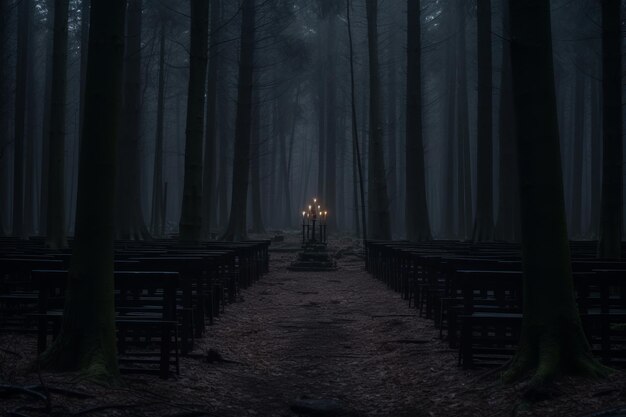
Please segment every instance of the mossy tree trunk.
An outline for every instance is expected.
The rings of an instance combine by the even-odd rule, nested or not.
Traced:
[[[184,180],[182,210],[179,224],[180,234],[180,240],[184,242],[199,242],[202,237],[202,157],[204,122],[205,90],[205,83],[207,76],[207,58],[209,14],[209,2],[205,0],[191,0],[191,23],[190,72],[188,88]]]
[[[65,128],[67,76],[68,32],[68,16],[69,0],[55,0],[54,14],[53,54],[50,117],[48,177],[48,193],[52,197],[48,202],[46,223],[47,227],[46,240],[47,246],[56,249],[66,247],[65,212]]]
[[[378,23],[378,7],[377,0],[366,0],[368,44],[369,66],[370,108],[370,128],[368,156],[368,229],[370,239],[387,240],[391,239],[390,215],[389,210],[389,201],[387,189],[381,115],[381,95],[379,69]]]
[[[421,41],[421,1],[407,0],[408,31],[407,40],[407,74],[406,161],[406,205],[405,212],[407,239],[411,241],[422,241],[432,239],[430,228],[426,194],[426,185],[422,117]]]
[[[594,360],[584,334],[575,300],[566,223],[553,63],[550,12],[550,3],[543,0],[510,0],[511,46],[515,110],[516,114],[520,178],[524,283],[524,315],[520,345],[511,365],[505,375],[506,379],[515,379],[534,372],[530,388],[542,387],[560,373],[577,373],[589,375],[602,375],[606,370]]]
[[[622,85],[621,77],[622,65],[621,1],[617,0],[602,0],[602,53],[603,69],[602,73],[603,109],[603,164],[600,231],[599,257],[609,259],[620,259],[623,221],[623,156]]]
[[[232,195],[229,223],[223,238],[230,241],[247,239],[247,210],[248,184],[250,169],[250,156],[252,120],[252,106],[254,71],[255,29],[255,21],[256,9],[255,0],[244,0],[242,6],[241,44],[240,51],[237,109],[236,119],[234,153]]]
[[[124,49],[124,20],[126,5],[125,0],[92,0],[91,20],[83,131],[81,135],[75,238],[68,283],[62,328],[57,340],[39,359],[44,368],[69,371],[79,370],[92,377],[109,379],[118,377],[116,351],[113,266],[114,218],[116,146],[119,133],[119,115],[121,99]]]

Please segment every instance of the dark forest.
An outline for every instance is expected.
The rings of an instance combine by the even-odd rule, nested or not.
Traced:
[[[63,416],[418,416],[626,416],[626,259],[624,232],[624,72],[622,67],[625,4],[613,0],[0,0],[0,414],[12,417]]]

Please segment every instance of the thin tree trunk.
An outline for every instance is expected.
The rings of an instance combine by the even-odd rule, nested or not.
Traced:
[[[122,140],[119,145],[116,210],[116,236],[121,239],[142,240],[150,236],[144,221],[141,204],[140,167],[141,163],[139,146],[141,133],[141,59],[142,0],[128,0],[126,33],[125,86],[124,105],[122,110],[123,132]]]
[[[599,250],[599,258],[621,259],[621,246],[623,222],[623,154],[622,87],[621,76],[622,72],[621,1],[617,0],[602,0],[602,19],[603,103],[603,166],[601,216]]]
[[[27,69],[29,64],[28,59],[29,55],[28,50],[30,33],[32,5],[32,0],[22,0],[18,7],[17,61],[16,62],[16,77],[14,127],[14,163],[13,200],[13,223],[12,234],[17,237],[24,238],[24,222],[23,218],[24,198],[24,145],[26,133],[26,106],[27,84]]]
[[[579,70],[576,75],[574,101],[573,103],[574,111],[574,122],[572,162],[572,189],[571,202],[572,206],[569,232],[572,237],[577,238],[581,237],[582,212],[583,162],[584,141],[585,133],[585,87],[586,89],[585,75]]]
[[[337,213],[336,164],[337,120],[338,114],[337,110],[336,67],[335,57],[336,53],[336,15],[333,11],[328,14],[328,29],[326,49],[327,56],[326,58],[327,70],[325,71],[326,87],[326,104],[325,108],[326,112],[326,147],[325,176],[323,200],[324,209],[330,212],[330,216],[327,220],[327,231],[333,234],[337,229],[338,213]]]
[[[588,234],[591,238],[597,238],[599,230],[601,205],[602,173],[602,124],[601,101],[600,93],[601,83],[594,80],[591,87],[591,182],[591,197],[590,226]]]
[[[457,28],[458,32],[457,59],[457,87],[458,85],[456,104],[457,122],[458,158],[458,167],[457,172],[458,182],[457,186],[458,192],[458,206],[460,211],[459,220],[459,231],[462,238],[466,239],[470,237],[470,228],[473,224],[472,176],[470,152],[469,148],[470,136],[468,105],[468,101],[466,43],[466,22],[467,14],[466,10],[467,4],[466,0],[457,0]]]
[[[200,242],[202,235],[202,149],[204,122],[205,88],[205,83],[207,76],[207,63],[209,4],[207,0],[191,0],[191,45],[186,128],[185,165],[182,211],[180,221],[180,240],[184,242]]]
[[[216,208],[216,178],[217,174],[216,163],[217,134],[216,127],[217,88],[218,76],[218,68],[220,57],[219,47],[220,35],[221,0],[211,0],[211,30],[209,52],[209,61],[207,79],[206,131],[205,136],[203,170],[202,222],[202,234],[205,239],[209,237],[210,232]]]
[[[258,97],[255,101],[254,108],[253,125],[251,147],[251,165],[250,169],[251,195],[252,223],[251,228],[253,233],[265,233],[262,214],[261,183],[261,143],[262,139],[261,128],[261,101]]]
[[[523,377],[530,371],[534,372],[529,388],[533,390],[540,389],[560,373],[577,373],[589,375],[604,375],[604,369],[595,362],[584,334],[575,300],[566,223],[557,111],[555,93],[550,14],[550,3],[543,0],[510,0],[511,38],[511,54],[512,58],[520,175],[524,182],[520,189],[521,194],[522,240],[524,279],[524,309],[521,338],[518,350],[505,377],[511,379]]]
[[[368,217],[369,229],[372,239],[383,240],[391,240],[389,204],[385,174],[385,165],[382,128],[381,124],[379,63],[378,50],[378,30],[377,25],[378,9],[377,0],[366,0],[368,40],[370,80],[370,125],[369,148],[369,161],[368,168],[369,172],[368,189]]]
[[[47,26],[46,55],[43,106],[42,137],[41,160],[41,169],[40,182],[41,186],[39,196],[39,234],[43,236],[47,233],[48,199],[49,152],[50,124],[52,79],[53,43],[53,19],[48,19]],[[48,9],[53,13],[54,9],[54,0],[47,0]]]
[[[512,76],[510,42],[510,30],[508,4],[508,0],[504,0],[502,13],[503,23],[502,62],[502,74],[500,92],[499,137],[500,144],[499,167],[499,180],[498,184],[499,190],[498,215],[494,237],[501,241],[517,242],[520,238],[519,199],[519,177],[517,160],[514,109],[512,86]]]
[[[494,233],[493,206],[493,145],[492,140],[493,134],[492,75],[491,0],[478,0],[477,22],[478,32],[477,40],[478,48],[478,112],[477,141],[478,145],[477,154],[477,203],[473,237],[475,241],[493,241]]]
[[[35,208],[34,201],[34,142],[36,123],[36,104],[37,100],[36,93],[36,81],[34,69],[34,57],[35,43],[33,38],[38,35],[34,32],[30,38],[28,49],[29,51],[27,75],[27,101],[26,128],[24,147],[24,189],[23,212],[23,235],[27,237],[31,236],[34,231]]]
[[[442,230],[443,236],[449,239],[456,237],[459,233],[459,229],[455,227],[460,221],[459,207],[455,205],[455,149],[458,149],[457,144],[458,137],[457,136],[458,127],[456,122],[457,94],[457,73],[459,70],[457,66],[457,60],[458,38],[461,34],[452,35],[448,42],[453,43],[447,47],[446,60],[446,81],[445,128],[446,140],[444,172],[443,225]],[[452,33],[456,30],[456,16],[459,12],[456,8],[450,7],[449,32]],[[457,187],[461,187],[461,183],[457,182]],[[458,200],[460,193],[456,193],[456,196]]]
[[[8,106],[9,108],[8,98],[10,95],[9,70],[8,47],[9,32],[8,28],[9,16],[9,7],[8,0],[0,0],[0,99],[0,236],[5,236],[7,233],[4,222],[7,210],[6,202],[10,200],[7,194],[7,187],[5,171],[4,159],[9,142],[9,131]]]
[[[411,241],[422,241],[432,239],[431,235],[427,202],[422,119],[421,50],[421,5],[419,1],[407,0],[407,13],[408,27],[407,42],[407,67],[406,140],[406,200],[405,215],[407,239]]]
[[[163,229],[165,215],[164,211],[165,205],[164,195],[163,162],[164,120],[165,80],[165,49],[166,41],[165,37],[166,23],[161,20],[161,31],[159,41],[160,45],[159,50],[159,69],[158,86],[157,109],[157,116],[153,178],[152,204],[151,231],[155,237],[161,237],[165,232]]]
[[[352,32],[351,19],[351,11],[350,0],[346,0],[350,58],[351,92],[351,111],[352,127],[351,125],[353,143],[355,164],[357,168],[360,193],[360,199],[362,211],[361,219],[362,227],[362,233],[363,241],[367,241],[367,221],[365,213],[366,210],[363,173],[361,161],[359,137],[358,132],[356,101],[354,61],[354,56]],[[359,211],[355,188],[355,213],[357,224],[357,236],[361,235],[358,225]]]
[[[48,188],[51,198],[48,205],[46,242],[47,246],[56,249],[66,247],[65,190],[65,137],[67,73],[68,39],[68,16],[69,0],[55,0],[52,81],[50,116],[50,153],[48,179]]]
[[[104,379],[118,376],[116,348],[113,267],[113,243],[114,233],[116,144],[119,133],[119,115],[121,99],[124,50],[124,18],[126,6],[126,0],[93,0],[91,11],[91,21],[87,78],[85,93],[85,117],[81,139],[80,160],[76,221],[76,231],[61,331],[55,342],[41,358],[41,364],[46,368],[69,371],[80,370],[89,376]]]
[[[242,8],[241,45],[240,56],[237,109],[235,133],[235,143],[233,167],[233,176],[231,209],[228,227],[222,240],[244,240],[247,236],[247,230],[246,226],[248,182],[250,169],[250,150],[253,82],[254,76],[255,22],[256,7],[255,0],[244,0]]]

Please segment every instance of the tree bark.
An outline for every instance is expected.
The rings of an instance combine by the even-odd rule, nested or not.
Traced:
[[[617,0],[602,0],[602,55],[603,69],[602,73],[603,97],[603,166],[600,235],[598,254],[600,258],[620,259],[623,222],[623,158],[622,154],[623,148],[622,93],[622,83],[621,78],[622,66],[621,9],[621,2]]]
[[[411,241],[423,241],[432,239],[430,228],[429,216],[427,204],[423,136],[422,113],[421,48],[421,1],[407,0],[407,61],[406,148],[406,205],[405,212],[407,239]]]
[[[332,9],[327,17],[328,21],[328,32],[326,40],[326,58],[327,70],[325,71],[326,87],[326,104],[325,108],[326,112],[326,147],[325,176],[324,191],[322,203],[324,207],[330,214],[327,220],[327,232],[334,233],[337,229],[338,214],[336,200],[337,200],[336,185],[337,181],[336,168],[337,119],[338,115],[337,102],[336,75],[337,71],[335,58],[337,41],[336,36],[336,22],[337,16]]]
[[[50,137],[52,80],[53,52],[53,35],[54,31],[53,24],[53,19],[48,19],[47,24],[47,31],[45,73],[43,105],[42,136],[41,161],[39,204],[39,231],[40,235],[45,236],[47,232],[48,198],[48,186],[49,164],[50,155],[49,154]],[[47,6],[51,14],[54,13],[54,0],[47,0]]]
[[[365,212],[365,198],[364,183],[358,129],[357,116],[355,83],[354,56],[351,17],[351,9],[350,0],[346,0],[349,43],[350,67],[351,91],[351,115],[352,122],[351,126],[354,152],[353,172],[355,184],[357,181],[356,175],[358,172],[358,180],[360,195],[362,233],[363,241],[367,241],[367,222]],[[356,228],[357,236],[361,236],[361,231],[359,227],[359,204],[357,200],[356,184],[354,193],[355,205]]]
[[[126,0],[92,0],[87,79],[85,94],[85,116],[81,138],[76,223],[76,232],[61,332],[55,342],[41,358],[41,363],[45,368],[68,371],[80,370],[89,376],[108,379],[118,377],[116,350],[113,267],[113,241],[114,237],[116,145],[119,132],[119,115],[121,99],[124,50],[124,18],[126,6]]]
[[[208,23],[209,15],[209,4],[207,0],[191,0],[191,33],[190,74],[188,88],[188,95],[186,129],[185,166],[182,211],[180,221],[180,240],[184,242],[199,242],[202,237],[202,153],[204,121],[205,89],[205,83],[207,76]]]
[[[126,31],[125,72],[124,80],[125,86],[124,105],[122,110],[123,130],[122,142],[119,143],[116,210],[116,236],[121,239],[142,240],[150,237],[143,216],[141,204],[140,166],[141,162],[139,146],[141,134],[141,60],[142,0],[128,0]]]
[[[580,373],[590,375],[602,375],[605,371],[593,358],[584,334],[575,300],[566,222],[557,111],[555,92],[550,13],[550,3],[543,0],[510,0],[511,38],[511,49],[518,142],[518,148],[521,188],[522,243],[524,278],[524,312],[521,338],[518,350],[505,376],[508,379],[517,379],[534,370],[529,388],[533,391],[540,390],[559,373]]]
[[[14,168],[13,195],[13,222],[12,234],[17,237],[24,238],[24,221],[23,217],[24,201],[24,145],[26,134],[27,68],[29,64],[28,59],[29,55],[28,48],[30,35],[32,0],[22,0],[18,7],[18,23],[17,46],[15,102],[14,125]]]
[[[68,38],[68,16],[69,0],[55,0],[54,19],[52,82],[50,117],[50,131],[49,138],[50,144],[48,182],[48,191],[51,198],[48,205],[46,243],[51,248],[58,249],[66,246],[65,191],[65,128],[67,76]]]
[[[457,39],[457,88],[456,109],[457,119],[456,123],[457,129],[458,160],[457,179],[459,218],[459,232],[462,238],[466,239],[470,237],[470,229],[473,223],[472,174],[471,166],[469,117],[468,102],[466,43],[466,34],[467,4],[466,0],[457,0],[457,28],[458,32]]]
[[[205,239],[209,237],[216,209],[216,178],[217,174],[216,163],[217,133],[216,126],[216,114],[217,96],[218,68],[220,57],[220,50],[219,45],[221,28],[219,28],[221,12],[221,0],[212,0],[210,4],[210,13],[211,17],[210,26],[211,30],[210,34],[209,57],[207,80],[206,128],[205,135],[203,171],[202,221],[202,234]]]
[[[591,87],[591,161],[591,198],[590,225],[588,235],[593,239],[598,237],[600,220],[601,202],[602,176],[602,126],[601,95],[600,93],[601,83],[593,79]]]
[[[579,69],[576,74],[574,102],[574,119],[572,171],[572,207],[569,232],[570,236],[579,239],[581,238],[582,226],[582,211],[583,201],[582,197],[583,179],[583,154],[585,146],[585,105],[586,75],[581,72],[580,68],[584,68],[582,57],[578,57],[578,65]]]
[[[519,197],[519,184],[517,156],[517,146],[516,142],[514,109],[512,85],[511,55],[509,39],[510,35],[509,8],[508,0],[504,0],[502,13],[503,25],[502,60],[502,74],[500,92],[499,137],[500,144],[499,167],[499,186],[498,216],[494,235],[496,240],[514,242],[518,242],[520,238]]]
[[[265,233],[262,212],[261,183],[261,143],[262,139],[261,128],[261,101],[259,97],[255,100],[254,110],[251,148],[251,165],[250,169],[251,195],[252,223],[251,228],[253,233]]]
[[[475,241],[492,241],[494,236],[493,203],[493,120],[492,64],[491,17],[491,0],[478,0],[477,22],[478,68],[478,87],[477,166],[477,202],[473,236]]]
[[[7,185],[6,181],[4,159],[9,142],[8,98],[10,89],[8,69],[9,65],[8,52],[8,45],[9,33],[8,29],[9,15],[9,9],[8,0],[0,0],[0,104],[0,236],[5,236],[7,233],[4,222],[7,210],[6,202],[10,199],[7,193]]]
[[[368,168],[369,172],[368,183],[368,227],[371,239],[384,240],[391,240],[389,202],[387,190],[382,128],[381,123],[379,62],[378,51],[378,9],[377,0],[366,0],[368,43],[369,60],[370,112],[369,159]]]
[[[164,235],[165,210],[163,172],[163,154],[164,132],[164,112],[165,90],[165,52],[166,41],[165,37],[166,25],[162,17],[160,32],[159,45],[159,70],[158,85],[157,108],[157,116],[153,178],[152,203],[151,230],[153,236],[160,237]]]
[[[233,167],[233,178],[231,208],[229,223],[223,239],[229,241],[247,239],[247,230],[246,226],[248,182],[250,169],[250,150],[253,84],[254,67],[255,19],[256,9],[255,0],[244,0],[242,8],[241,44],[240,55],[237,109],[235,133],[235,147]]]

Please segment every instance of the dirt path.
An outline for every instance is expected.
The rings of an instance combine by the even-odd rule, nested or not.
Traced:
[[[271,410],[278,415],[283,415],[289,402],[301,396],[336,399],[348,409],[364,415],[415,415],[416,410],[423,410],[426,404],[415,395],[418,390],[425,394],[435,386],[437,375],[444,379],[445,369],[426,369],[426,375],[415,377],[424,371],[407,365],[411,363],[428,362],[428,356],[436,355],[455,368],[456,355],[437,339],[437,334],[430,324],[416,317],[416,313],[390,291],[363,271],[363,261],[355,257],[340,259],[340,270],[333,272],[290,272],[285,269],[290,256],[273,257],[273,272],[244,294],[245,302],[233,306],[219,324],[210,329],[205,346],[217,349],[224,356],[243,363],[222,369],[212,369],[207,372],[225,372],[224,386],[216,389],[225,393],[237,392],[250,397],[244,402],[258,403],[251,408]]]

